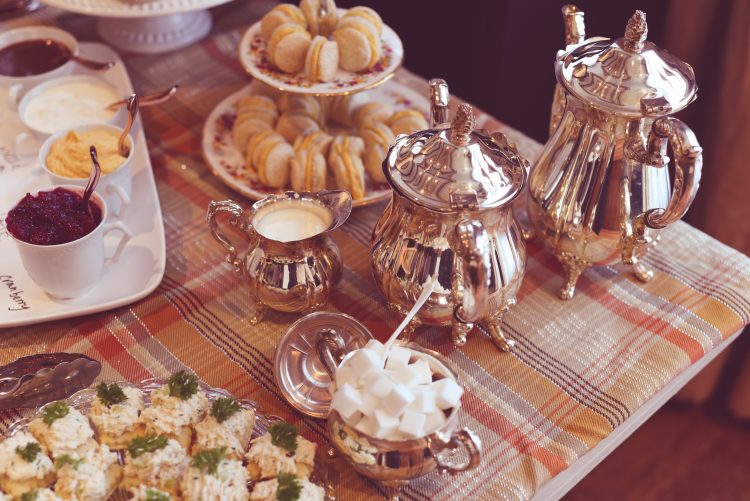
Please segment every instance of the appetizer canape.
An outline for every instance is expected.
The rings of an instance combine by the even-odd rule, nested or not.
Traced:
[[[204,420],[195,425],[195,441],[193,445],[193,453],[206,449],[225,447],[227,457],[241,460],[251,437],[255,420],[255,414],[252,410],[242,409],[238,401],[231,397],[217,399],[211,403],[210,411]]]
[[[24,493],[49,486],[55,481],[55,473],[52,462],[43,449],[40,443],[28,432],[19,432],[0,443],[0,488],[14,498]]]
[[[134,438],[128,445],[125,457],[124,477],[122,483],[123,488],[139,487],[143,485],[157,488],[166,492],[173,496],[177,496],[180,479],[189,462],[189,458],[180,443],[164,435],[156,435],[153,434]]]
[[[226,449],[223,447],[201,450],[194,455],[188,468],[183,475],[181,486],[182,498],[187,501],[242,501],[247,500],[249,496],[247,488],[248,477],[247,472],[240,460],[226,458]]]
[[[302,501],[323,501],[324,497],[324,492],[323,488],[310,482],[308,479],[300,479],[290,473],[280,473],[278,477],[273,479],[258,482],[254,485],[249,499],[252,501],[275,501],[279,500]]]
[[[269,426],[268,433],[252,441],[250,449],[245,456],[248,462],[247,468],[252,480],[268,479],[277,476],[281,473],[290,473],[295,475],[299,478],[308,478],[312,472],[317,445],[300,436],[295,426],[285,422],[279,422]]]
[[[103,382],[97,386],[97,396],[92,402],[89,416],[101,442],[116,450],[124,449],[135,436],[144,435],[143,426],[139,421],[139,416],[144,407],[142,394],[138,389],[131,387],[122,388],[116,383],[107,384]]]
[[[81,501],[106,501],[118,486],[122,473],[122,469],[117,462],[117,454],[111,451],[107,445],[101,444],[88,450],[76,458],[69,455],[63,455],[58,457],[55,462],[57,470],[57,479],[54,492],[64,500]]]
[[[34,436],[50,453],[54,459],[66,454],[75,457],[79,457],[87,450],[96,446],[96,442],[93,438],[94,434],[87,417],[82,414],[76,409],[71,407],[65,401],[57,401],[43,407],[42,416],[31,421],[27,427]]]
[[[43,488],[45,489],[32,490],[24,493],[15,499],[18,501],[63,501],[63,499],[57,495],[49,488]],[[11,497],[6,497],[0,492],[0,501],[11,501]]]
[[[145,425],[146,433],[155,434],[163,434],[170,438],[174,439],[186,450],[190,450],[192,439],[192,425],[200,421],[205,414],[209,402],[203,393],[199,389],[197,376],[187,374],[185,371],[180,371],[169,377],[166,384],[151,394],[151,406],[141,413],[141,422]]]

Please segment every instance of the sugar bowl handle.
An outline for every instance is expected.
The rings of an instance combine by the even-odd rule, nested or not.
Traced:
[[[664,117],[656,120],[653,124],[648,139],[648,162],[652,165],[659,167],[668,165],[667,144],[671,146],[674,154],[675,173],[673,191],[669,203],[665,209],[658,208],[649,210],[642,214],[638,215],[634,223],[634,231],[636,238],[640,241],[644,240],[645,227],[656,229],[664,228],[682,218],[689,208],[696,195],[701,177],[702,163],[702,150],[693,131],[679,119],[672,117]]]
[[[241,261],[237,256],[237,249],[222,232],[218,225],[216,218],[219,213],[226,212],[230,214],[228,223],[244,232],[247,228],[247,224],[243,217],[244,209],[234,201],[228,200],[223,201],[210,201],[206,218],[210,232],[213,238],[218,242],[228,251],[227,262],[233,265],[238,271],[242,270]]]
[[[478,466],[481,460],[481,441],[478,436],[468,429],[464,428],[453,433],[448,441],[443,442],[431,441],[430,450],[437,463],[437,468],[439,472],[447,472],[453,475],[454,474],[474,469]],[[449,449],[456,449],[460,446],[464,447],[469,455],[467,463],[457,465],[442,460],[439,454],[442,450]]]
[[[333,379],[334,378],[336,369],[343,359],[345,355],[345,342],[340,333],[333,329],[325,328],[319,331],[316,342],[316,351],[328,375]]]
[[[490,249],[490,240],[481,222],[471,219],[463,219],[456,227],[454,235],[456,244],[454,249],[462,265],[462,283],[454,284],[454,295],[461,300],[455,312],[457,318],[463,322],[472,323],[481,319],[486,311],[490,291],[489,291],[491,267]]]

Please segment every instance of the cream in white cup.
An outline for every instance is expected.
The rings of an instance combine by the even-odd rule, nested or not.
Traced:
[[[107,106],[117,101],[121,98],[114,86],[102,79],[88,75],[70,75],[50,80],[40,84],[29,90],[17,104],[19,118],[28,130],[18,134],[15,139],[15,152],[22,155],[28,151],[37,149],[32,147],[55,133],[82,125],[105,124],[112,124],[126,113],[123,106],[114,111],[106,110]]]
[[[83,294],[95,286],[101,278],[104,268],[117,262],[132,234],[129,228],[121,222],[106,223],[107,211],[107,204],[99,194],[93,192],[91,201],[99,206],[102,212],[102,219],[95,229],[81,238],[67,243],[52,245],[40,245],[28,243],[11,236],[16,243],[23,265],[30,278],[41,288],[51,296],[62,299],[74,298]],[[113,231],[119,231],[122,236],[112,256],[105,256],[104,249],[103,236]],[[50,191],[56,188],[64,188],[82,195],[84,189],[77,186],[67,185],[50,187],[34,191],[31,195],[35,196],[42,191]]]
[[[126,208],[131,202],[132,173],[131,165],[134,148],[133,138],[129,134],[128,141],[130,148],[130,153],[123,163],[113,172],[106,174],[102,173],[100,180],[95,191],[101,195],[107,203],[108,208],[115,217],[122,218]],[[40,164],[54,185],[63,185],[67,184],[85,187],[88,181],[88,176],[80,178],[67,177],[55,173],[50,170],[46,162],[53,144],[58,140],[63,139],[71,130],[79,133],[96,129],[109,130],[119,136],[123,130],[115,125],[98,125],[85,125],[61,131],[49,137],[43,144],[39,152],[39,160]]]
[[[79,49],[78,43],[75,37],[66,31],[57,28],[46,26],[28,26],[5,31],[0,34],[0,49],[19,43],[35,40],[52,40],[65,46],[73,56],[78,55]],[[71,59],[63,64],[49,71],[35,75],[21,76],[0,75],[0,86],[9,89],[9,99],[16,102],[20,95],[34,86],[53,78],[68,75],[73,71],[75,62]]]

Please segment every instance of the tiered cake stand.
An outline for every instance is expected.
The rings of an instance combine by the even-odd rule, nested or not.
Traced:
[[[41,0],[46,4],[64,10],[81,14],[100,17],[96,27],[100,35],[110,45],[127,52],[150,54],[167,52],[187,46],[203,38],[209,33],[212,23],[211,14],[206,10],[232,0],[133,0],[129,1],[117,0]]]

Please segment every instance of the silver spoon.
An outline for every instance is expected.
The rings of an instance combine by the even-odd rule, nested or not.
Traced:
[[[90,155],[94,166],[91,171],[88,182],[84,191],[83,200],[83,207],[90,212],[89,200],[100,179],[101,173],[101,168],[98,161],[96,148],[92,145],[90,148]]]
[[[148,95],[139,98],[139,107],[149,106],[161,103],[169,99],[177,92],[179,85],[176,84],[171,87],[163,91]],[[106,107],[107,110],[114,110],[120,106],[127,104],[130,98],[126,98],[115,102]]]
[[[139,99],[136,94],[132,94],[128,99],[127,103],[128,117],[127,123],[120,136],[118,144],[118,153],[123,157],[128,157],[130,151],[130,147],[127,143],[127,137],[133,125],[139,109]]]

